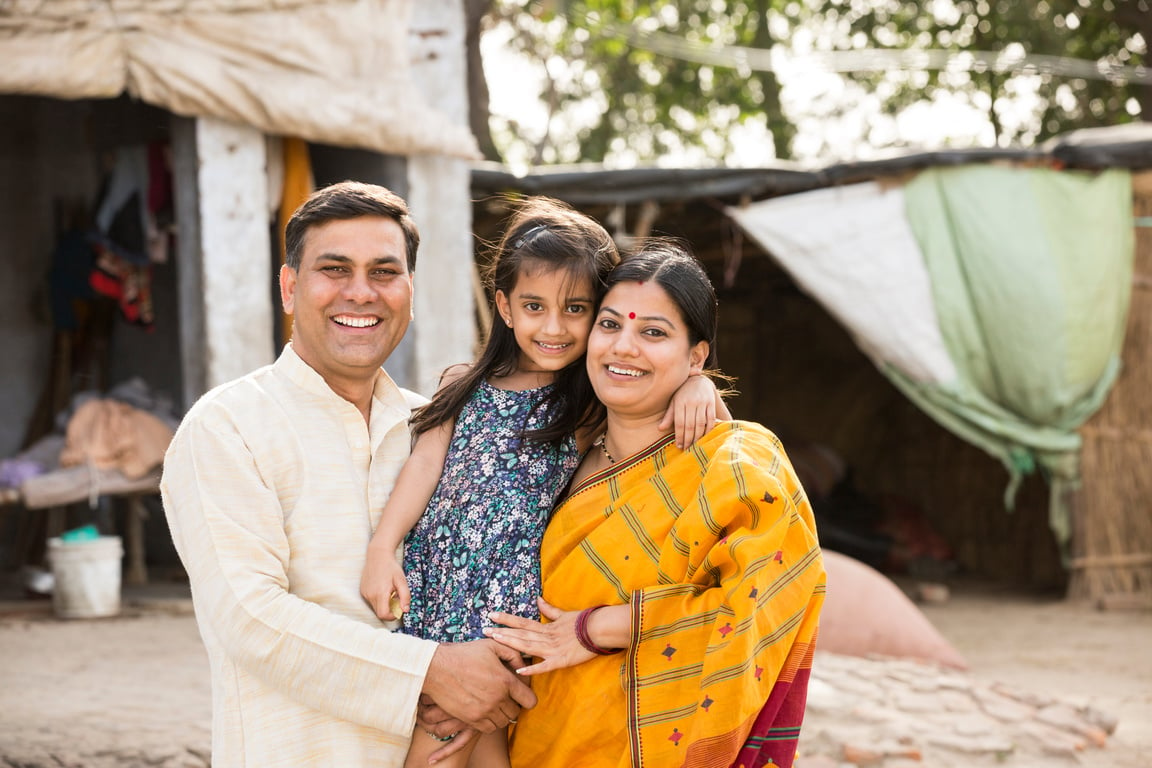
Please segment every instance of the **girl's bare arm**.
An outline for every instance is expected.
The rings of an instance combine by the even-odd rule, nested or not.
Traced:
[[[380,521],[368,547],[366,562],[361,581],[361,594],[370,604],[378,617],[387,620],[396,619],[410,607],[410,593],[397,555],[400,544],[425,511],[442,475],[454,426],[454,420],[450,420],[420,434],[396,481],[382,512]],[[458,365],[441,380],[441,388],[461,375],[468,368]],[[393,604],[392,595],[398,597],[398,604]]]

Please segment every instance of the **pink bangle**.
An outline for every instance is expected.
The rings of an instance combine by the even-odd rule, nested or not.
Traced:
[[[624,649],[606,649],[599,646],[594,643],[589,636],[587,627],[588,621],[592,613],[597,610],[606,606],[604,604],[584,609],[577,617],[575,623],[575,635],[577,640],[582,647],[591,653],[598,655],[611,655],[619,652]]]

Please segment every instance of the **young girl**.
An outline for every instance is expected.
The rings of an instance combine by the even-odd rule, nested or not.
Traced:
[[[491,611],[538,617],[536,598],[540,595],[539,547],[553,504],[570,479],[604,417],[587,378],[583,357],[605,277],[620,259],[610,235],[593,220],[552,199],[534,198],[522,204],[510,219],[490,271],[497,309],[486,347],[476,364],[450,368],[432,402],[414,414],[411,425],[416,444],[392,491],[370,545],[361,590],[381,619],[403,618],[403,631],[442,643],[481,639]],[[710,380],[696,376],[680,394],[679,414],[690,422],[683,430],[689,441],[710,427],[719,398]],[[472,765],[509,766],[505,731],[477,739]],[[426,766],[431,753],[444,746],[438,738],[416,728],[406,766]],[[463,766],[469,762],[468,748],[440,763]],[[396,558],[400,542],[407,541],[403,569]]]

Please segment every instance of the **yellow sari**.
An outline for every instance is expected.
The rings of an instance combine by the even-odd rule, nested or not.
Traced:
[[[718,766],[790,765],[794,757],[825,586],[825,574],[811,508],[776,436],[756,423],[723,422],[686,452],[676,448],[670,436],[582,482],[556,510],[542,544],[543,596],[554,605],[568,612],[599,604],[631,604],[633,643],[623,652],[532,678],[539,705],[521,714],[510,744],[515,768],[558,766]]]

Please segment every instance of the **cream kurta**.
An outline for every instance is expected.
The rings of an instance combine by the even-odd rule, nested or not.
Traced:
[[[161,491],[175,545],[190,577],[197,620],[210,660],[213,694],[213,768],[296,766],[402,766],[414,723],[416,704],[436,644],[388,631],[358,593],[368,541],[411,445],[406,421],[419,396],[400,390],[383,371],[376,382],[369,427],[355,406],[334,393],[288,346],[275,364],[208,392],[187,414],[167,452]]]

